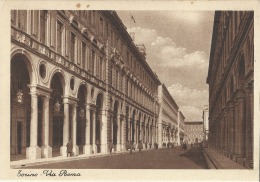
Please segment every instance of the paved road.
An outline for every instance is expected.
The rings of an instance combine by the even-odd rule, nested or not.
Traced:
[[[48,164],[27,167],[29,168],[36,168],[41,169],[45,168],[58,169],[203,169],[207,168],[207,166],[202,153],[201,149],[197,148],[192,148],[185,151],[181,151],[178,149],[171,149],[163,148],[165,149],[154,150],[150,150],[142,151],[142,154],[140,155],[136,152],[132,154],[127,153],[123,154],[113,154],[106,156],[99,157],[79,160],[73,161],[63,162]]]

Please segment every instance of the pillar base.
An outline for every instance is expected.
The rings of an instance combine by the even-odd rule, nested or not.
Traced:
[[[60,155],[64,157],[67,157],[67,147],[65,146],[61,146],[60,149]]]
[[[107,148],[107,144],[101,144],[101,153],[108,153]]]
[[[41,149],[41,154],[42,158],[52,158],[52,148],[49,146],[42,146]]]
[[[251,159],[246,159],[244,163],[244,166],[249,169],[253,169],[254,165],[253,164],[253,160]]]
[[[97,152],[96,145],[94,144],[92,145],[91,146],[91,154],[96,154]]]
[[[72,152],[73,152],[73,156],[78,156],[79,154],[79,147],[77,145],[73,145]]]
[[[125,151],[126,150],[125,145],[126,144],[121,144],[121,151]]]
[[[33,147],[30,147],[26,148],[26,159],[37,159],[41,158],[41,148],[40,148],[37,146]]]
[[[88,155],[92,154],[91,149],[91,148],[90,144],[86,144],[88,145],[84,145],[83,148],[83,153]]]
[[[244,166],[244,163],[246,159],[242,157],[237,157],[236,162],[241,165]]]

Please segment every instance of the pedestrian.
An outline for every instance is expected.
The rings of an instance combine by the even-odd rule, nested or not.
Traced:
[[[151,150],[151,148],[152,143],[151,142],[149,144]]]
[[[130,145],[130,154],[132,154],[133,146],[133,142],[131,140]]]
[[[188,149],[187,148],[187,145],[185,141],[184,143],[184,150]]]
[[[145,142],[145,147],[147,150],[147,142]]]
[[[67,144],[67,157],[71,156],[70,157],[72,156],[72,150],[73,144],[72,146],[72,141],[71,138]]]
[[[98,139],[96,141],[97,153],[101,152],[100,151],[100,143]]]
[[[143,149],[143,145],[141,141],[141,139],[138,144],[139,154],[141,154],[141,150]]]
[[[112,150],[114,147],[114,145],[111,139],[109,144],[110,154],[112,154]]]

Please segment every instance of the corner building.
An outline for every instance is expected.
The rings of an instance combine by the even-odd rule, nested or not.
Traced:
[[[209,85],[209,145],[220,153],[230,158],[248,168],[253,168],[253,108],[254,66],[254,11],[216,11],[214,21],[212,40],[209,67],[207,81]]]
[[[12,156],[23,154],[27,159],[48,158],[59,155],[66,156],[66,144],[71,138],[73,145],[73,155],[85,154],[108,153],[108,142],[112,140],[117,151],[125,150],[126,141],[132,141],[136,144],[140,139],[144,142],[156,142],[157,135],[159,107],[157,99],[158,89],[160,82],[145,60],[145,53],[135,45],[115,11],[77,11],[11,10],[11,17],[11,128],[10,151]]]

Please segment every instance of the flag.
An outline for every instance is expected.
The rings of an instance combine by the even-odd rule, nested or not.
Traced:
[[[131,18],[134,22],[135,24],[136,22],[134,18],[133,15],[131,15]]]

